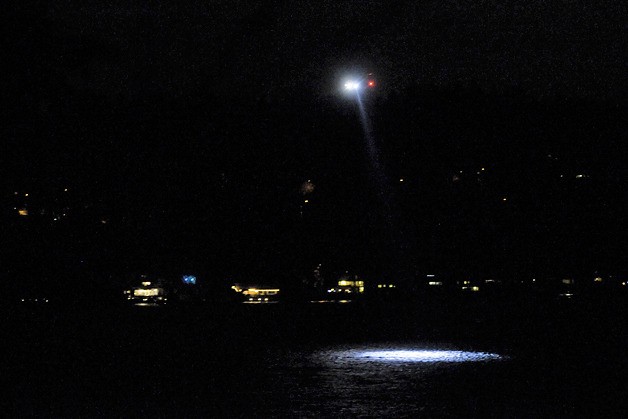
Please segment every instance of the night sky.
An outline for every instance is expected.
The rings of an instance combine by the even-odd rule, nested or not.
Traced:
[[[222,276],[257,275],[272,277],[275,272],[305,272],[318,263],[380,275],[402,275],[429,268],[479,272],[565,269],[628,268],[619,258],[627,243],[621,233],[625,223],[625,99],[626,95],[625,2],[548,2],[536,1],[420,2],[349,1],[287,2],[213,1],[195,5],[168,5],[157,2],[57,2],[37,7],[17,3],[4,14],[2,105],[5,118],[0,149],[5,240],[1,256],[19,271],[34,254],[61,270],[82,262],[95,270],[197,270]],[[347,74],[363,75],[372,72],[379,88],[366,99],[386,176],[388,203],[379,202],[355,105],[337,90]],[[59,192],[67,188],[75,195],[66,198],[75,215],[64,230],[41,220],[30,226],[8,216],[26,190],[39,199],[38,208],[60,205]],[[300,186],[310,178],[316,187],[305,211]]]
[[[503,2],[408,2],[358,1],[288,2],[213,1],[200,5],[168,5],[159,3],[129,2],[57,2],[44,8],[26,6],[10,9],[5,18],[8,45],[3,48],[4,62],[9,64],[4,83],[19,92],[52,100],[60,95],[72,101],[73,92],[90,91],[94,94],[122,99],[142,97],[148,94],[186,96],[202,89],[229,96],[236,94],[269,94],[276,90],[312,89],[322,93],[334,90],[333,77],[343,70],[356,67],[376,72],[393,89],[419,83],[445,85],[472,83],[488,89],[519,88],[534,95],[561,94],[580,97],[621,97],[625,91],[625,43],[621,36],[625,26],[626,4],[617,1],[573,2],[515,1]]]

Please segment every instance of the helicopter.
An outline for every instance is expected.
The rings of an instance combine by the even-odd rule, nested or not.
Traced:
[[[373,73],[369,73],[362,77],[354,78],[345,81],[344,85],[344,89],[348,91],[356,91],[364,89],[373,89],[377,86],[377,82],[375,78]]]

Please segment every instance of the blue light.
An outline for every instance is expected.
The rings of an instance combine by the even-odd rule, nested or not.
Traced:
[[[183,275],[182,279],[183,283],[191,285],[195,285],[196,283],[196,277],[192,275]]]

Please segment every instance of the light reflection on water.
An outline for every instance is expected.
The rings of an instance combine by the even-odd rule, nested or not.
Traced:
[[[321,361],[328,366],[351,363],[355,364],[372,362],[385,363],[454,363],[485,362],[503,360],[507,358],[496,353],[483,352],[425,348],[409,346],[387,345],[385,346],[364,346],[353,348],[333,348],[320,351],[314,354],[313,358]]]
[[[467,383],[473,388],[473,382],[487,378],[493,374],[491,365],[508,358],[494,353],[453,350],[446,348],[431,348],[420,345],[400,345],[391,343],[379,345],[334,346],[315,351],[292,351],[288,356],[288,368],[275,370],[274,382],[283,384],[282,394],[288,395],[291,402],[291,414],[307,417],[335,415],[392,417],[424,413],[439,415],[450,413],[452,408],[452,395],[439,389],[448,388],[453,389],[460,388],[462,383]],[[474,397],[467,397],[466,402],[474,403]]]
[[[474,362],[496,360],[501,358],[499,355],[490,353],[480,352],[471,352],[444,350],[389,350],[387,351],[369,351],[356,353],[355,356],[360,359],[364,359],[375,360],[385,362],[422,362],[426,363],[435,362]]]

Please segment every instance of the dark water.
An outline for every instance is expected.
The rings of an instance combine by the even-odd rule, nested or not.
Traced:
[[[241,416],[326,417],[625,417],[628,413],[626,311],[621,307],[553,304],[542,308],[466,306],[458,304],[415,307],[369,307],[350,305],[298,306],[274,305],[163,309],[159,308],[105,308],[15,307],[4,311],[2,376],[5,382],[3,412],[9,416],[128,416],[132,415],[237,417]],[[415,352],[420,351],[465,351],[464,353]]]

